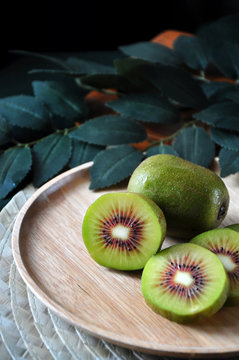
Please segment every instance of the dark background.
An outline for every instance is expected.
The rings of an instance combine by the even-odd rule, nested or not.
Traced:
[[[64,51],[115,50],[117,46],[139,41],[149,40],[163,30],[170,29],[193,32],[202,24],[216,19],[222,16],[239,11],[239,0],[233,0],[185,0],[145,1],[139,2],[129,1],[113,1],[109,2],[101,1],[54,1],[49,0],[47,4],[33,1],[24,7],[23,2],[16,2],[11,12],[10,23],[12,30],[9,36],[8,49],[20,49],[36,51]]]
[[[9,19],[4,31],[4,41],[7,33],[8,50],[18,49],[53,55],[53,56],[66,58],[70,56],[88,56],[86,52],[116,50],[118,46],[141,41],[148,41],[164,30],[171,29],[195,33],[198,27],[205,23],[213,21],[223,16],[239,12],[239,0],[173,0],[157,1],[145,0],[140,3],[130,0],[105,2],[107,1],[91,1],[69,0],[57,1],[49,0],[46,4],[43,0],[29,3],[23,2],[10,3]],[[0,97],[22,94],[32,94],[32,87],[31,82],[36,79],[41,80],[49,80],[49,74],[41,74],[29,75],[31,69],[56,68],[54,63],[31,56],[24,56],[6,51],[0,58]],[[94,54],[98,59],[98,54]]]

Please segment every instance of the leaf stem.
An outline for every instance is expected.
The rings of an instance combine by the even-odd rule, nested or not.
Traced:
[[[105,94],[110,95],[123,96],[124,94],[119,91],[115,89],[101,88],[96,88],[96,87],[84,84],[81,81],[81,77],[77,77],[76,79],[75,77],[76,84],[80,87],[86,90],[92,91],[96,91]]]
[[[164,144],[164,143],[174,139],[181,131],[188,127],[195,125],[199,120],[194,120],[187,122],[179,129],[170,135],[164,138],[159,140],[151,141],[151,144],[146,147],[145,150],[147,150],[152,147],[156,145]],[[147,140],[150,141],[150,139]]]
[[[68,133],[76,129],[79,125],[77,125],[71,128],[57,129],[49,134],[45,136],[27,143],[22,143],[14,141],[16,145],[15,145],[6,149],[0,151],[0,155],[3,153],[8,150],[12,150],[18,148],[27,147],[31,147],[43,140],[54,134],[61,134],[68,135]]]
[[[204,82],[211,82],[211,80],[207,79],[205,76],[205,74],[203,70],[201,70],[200,75],[192,75],[192,79],[193,78],[197,80],[200,80]]]

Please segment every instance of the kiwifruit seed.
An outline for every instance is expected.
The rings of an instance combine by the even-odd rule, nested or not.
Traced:
[[[166,291],[168,291],[186,299],[191,299],[193,298],[203,291],[203,288],[206,282],[208,281],[206,273],[203,268],[200,267],[201,263],[197,264],[195,262],[191,262],[186,256],[184,261],[175,261],[170,263],[161,277],[160,286],[164,287]]]
[[[143,195],[126,192],[113,192],[102,195],[91,204],[87,210],[83,220],[82,229],[83,240],[89,253],[94,260],[101,265],[119,270],[135,270],[142,269],[149,258],[158,251],[165,237],[166,229],[166,221],[163,212],[154,202]]]
[[[156,312],[174,321],[186,323],[212,315],[221,308],[227,299],[229,288],[229,281],[224,266],[217,256],[207,249],[195,244],[189,243],[181,243],[183,244],[174,245],[159,252],[149,259],[144,268],[142,275],[141,284],[142,292],[148,305]]]
[[[192,242],[205,247],[211,251],[219,257],[223,264],[226,270],[231,281],[231,285],[239,280],[239,235],[235,231],[225,228],[220,229],[216,229],[205,232],[197,236],[190,241]]]
[[[218,246],[218,244],[216,244],[210,243],[208,249],[210,250],[214,253],[219,257],[228,273],[230,280],[234,281],[238,281],[239,277],[239,251],[237,250],[231,250],[227,249],[222,246]]]
[[[114,215],[109,219],[103,219],[99,228],[99,235],[104,243],[105,247],[120,248],[118,249],[129,251],[136,250],[141,238],[142,230],[145,222],[134,216],[133,212],[133,208],[127,213],[120,212],[116,210]]]

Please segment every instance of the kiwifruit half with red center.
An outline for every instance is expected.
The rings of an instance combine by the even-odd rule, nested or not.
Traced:
[[[101,265],[120,270],[134,270],[143,268],[148,259],[159,250],[164,239],[166,231],[166,223],[164,215],[160,208],[151,200],[142,195],[134,193],[120,192],[112,192],[100,196],[87,210],[83,220],[82,233],[85,245],[93,259]]]
[[[148,260],[143,271],[141,282],[142,292],[145,298],[146,302],[154,311],[171,320],[182,323],[186,323],[210,316],[217,312],[223,305],[227,298],[229,287],[229,281],[226,272],[222,263],[216,255],[204,248],[191,243],[185,243],[172,246],[161,251]]]
[[[230,290],[228,299],[226,303],[228,305],[239,305],[239,234],[235,231],[228,228],[221,228],[219,229],[211,230],[203,233],[193,238],[190,242],[204,247],[208,249],[214,253],[219,257],[223,264],[227,272],[230,282]]]

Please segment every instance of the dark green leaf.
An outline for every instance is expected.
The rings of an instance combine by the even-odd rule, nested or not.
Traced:
[[[71,141],[69,137],[65,135],[57,134],[52,134],[39,142],[34,146],[32,151],[33,157],[33,182],[34,186],[38,187],[51,178],[60,172],[65,167],[69,160],[71,155]]]
[[[207,98],[215,102],[216,101],[220,101],[224,99],[225,100],[226,98],[225,93],[233,91],[233,93],[235,89],[235,85],[231,83],[225,82],[215,81],[211,81],[209,82],[205,82],[201,84],[201,87],[203,91]]]
[[[160,92],[182,105],[198,109],[206,105],[206,98],[199,84],[192,78],[190,74],[183,69],[175,67],[149,63],[143,60],[137,59],[132,59],[124,59],[116,60],[115,63],[117,73],[127,78],[139,91],[148,92]]]
[[[158,145],[151,148],[147,151],[146,152],[146,157],[148,157],[159,154],[169,154],[173,155],[178,156],[178,155],[177,151],[171,146],[162,144],[160,145]]]
[[[66,70],[52,69],[33,69],[28,71],[28,74],[32,75],[37,74],[41,74],[43,73],[51,75],[61,75],[71,77],[77,77],[81,76],[81,73],[70,70]]]
[[[67,82],[51,81],[34,81],[32,84],[35,96],[43,102],[48,105],[52,113],[69,120],[76,119],[81,119],[87,115],[87,107],[84,99],[84,95],[79,87],[75,83],[74,81]]]
[[[134,94],[129,94],[122,97],[116,100],[110,101],[107,105],[109,106],[117,112],[127,117],[131,117],[137,120],[145,122],[164,123],[169,123],[176,122],[179,118],[180,115],[178,110],[165,98],[161,97],[160,95],[143,93],[138,93]]]
[[[228,88],[224,93],[224,98],[225,98],[229,100],[233,100],[232,101],[237,103],[238,105],[239,103],[239,90],[238,85],[235,86],[231,88]]]
[[[134,170],[139,164],[143,157],[142,153],[129,145],[123,145],[111,148],[102,151],[94,158],[94,164],[90,171],[90,175],[91,181],[90,189],[97,189],[107,187],[117,183],[125,179],[132,174]]]
[[[234,151],[222,148],[219,154],[219,163],[221,171],[220,170],[220,175],[223,177],[225,177],[231,174],[233,174],[239,171],[239,152]]]
[[[120,92],[131,91],[132,87],[128,80],[125,78],[119,75],[115,74],[97,74],[93,75],[90,75],[84,76],[78,79],[77,80],[77,81],[80,86],[84,86],[88,87],[92,89],[116,89]]]
[[[32,96],[22,95],[13,96],[0,99],[0,113],[10,124],[19,126],[20,127],[28,128],[36,130],[41,130],[49,125],[49,113],[43,103],[38,99]]]
[[[239,104],[227,101],[228,102],[224,102],[211,105],[205,109],[200,112],[193,115],[194,118],[206,123],[212,126],[218,127],[223,129],[239,131]]]
[[[198,31],[198,35],[203,44],[205,50],[203,51],[207,52],[208,56],[217,66],[222,73],[226,76],[232,78],[237,78],[239,74],[239,15],[237,12],[237,14],[228,16],[220,19],[208,24],[202,26]]]
[[[70,133],[70,137],[83,141],[99,145],[115,145],[133,143],[142,141],[146,139],[147,135],[145,130],[143,126],[136,122],[119,116],[113,115],[104,115],[93,119],[86,122],[75,130]]]
[[[149,62],[141,59],[129,58],[125,58],[121,59],[115,59],[114,63],[116,71],[116,73],[122,76],[124,76],[128,78],[128,74],[130,74],[134,69],[141,68],[142,64],[143,65],[149,64]]]
[[[120,51],[116,50],[117,51],[98,51],[82,52],[78,55],[67,59],[67,63],[74,69],[82,74],[112,74],[116,72],[114,68],[113,63],[115,59],[121,57],[126,57]]]
[[[140,42],[128,45],[122,46],[119,47],[120,50],[126,54],[137,58],[149,61],[156,63],[160,63],[162,64],[176,66],[180,65],[181,62],[173,51],[169,48],[161,44],[151,42],[147,41],[148,42]]]
[[[8,123],[4,118],[0,116],[0,145],[2,145],[6,144],[11,141],[11,138],[10,127]]]
[[[69,163],[69,167],[71,168],[82,164],[93,160],[98,153],[104,149],[104,147],[102,146],[97,145],[89,144],[85,142],[77,140],[73,138],[72,139],[72,153],[71,158]]]
[[[160,90],[166,95],[180,104],[189,107],[197,109],[201,108],[205,106],[207,102],[206,98],[199,84],[193,79],[189,73],[184,70],[185,69],[170,66],[156,65],[152,66],[144,65],[141,70],[147,80],[151,82],[154,86]]]
[[[64,129],[74,127],[76,118],[75,120],[74,118],[69,118],[54,114],[51,114],[50,120],[51,122],[51,127],[54,129]]]
[[[117,74],[127,79],[128,82],[130,82],[129,91],[140,92],[146,92],[157,93],[159,92],[157,88],[152,84],[151,80],[146,79],[144,72],[144,66],[148,65],[151,63],[141,59],[128,58],[124,59],[116,59],[114,63],[115,65]]]
[[[17,54],[34,57],[54,63],[58,65],[62,68],[69,70],[72,70],[69,64],[67,64],[67,62],[57,57],[52,56],[44,54],[33,52],[21,50],[11,50],[10,53]]]
[[[39,139],[49,134],[49,130],[51,130],[50,128],[46,128],[41,130],[36,130],[28,128],[23,128],[16,126],[12,126],[11,129],[11,135],[14,140],[21,143],[28,143],[35,140]]]
[[[215,145],[212,141],[209,136],[204,129],[194,126],[193,127],[187,128],[181,131],[179,135],[175,139],[173,145],[174,148],[179,155],[180,156],[185,159],[202,166],[207,167],[209,166],[213,159],[215,154]]]
[[[229,150],[239,151],[239,133],[237,132],[228,131],[215,128],[212,127],[211,130],[211,137],[214,142],[223,147]]]
[[[113,62],[111,66],[109,65],[102,64],[95,61],[84,59],[73,57],[68,57],[67,61],[73,68],[77,70],[79,74],[114,74],[115,70],[114,71]]]
[[[205,69],[208,63],[208,60],[201,43],[199,38],[194,36],[188,36],[180,35],[176,40],[173,45],[173,48],[178,57],[188,66],[193,69],[198,70]]]
[[[2,199],[6,197],[11,191],[15,189],[18,184],[23,180],[30,170],[32,162],[30,147],[25,147],[23,148],[14,148],[6,151],[0,155],[0,198]]]
[[[2,210],[7,204],[11,199],[13,197],[9,197],[5,199],[0,199],[0,210]]]

